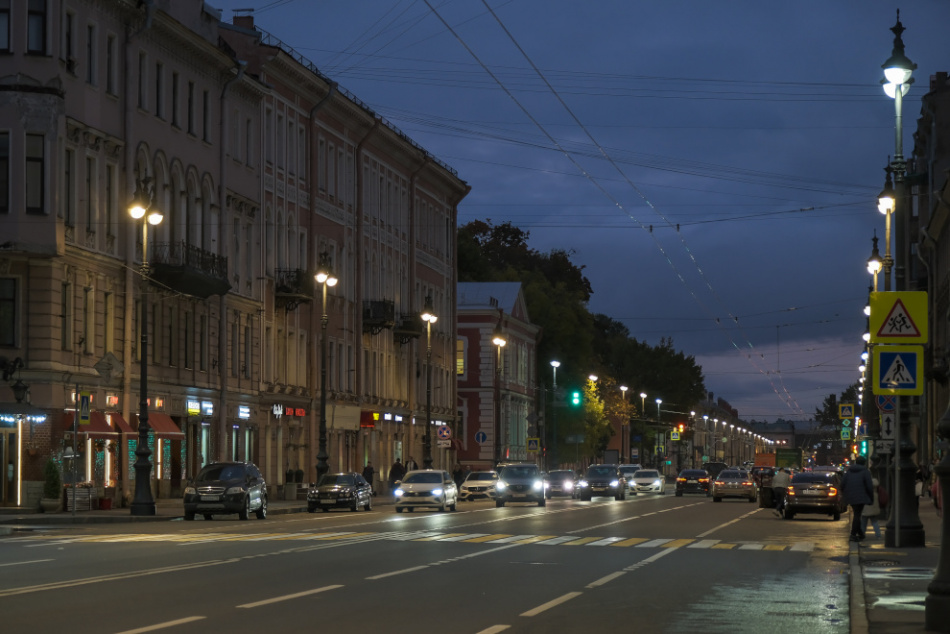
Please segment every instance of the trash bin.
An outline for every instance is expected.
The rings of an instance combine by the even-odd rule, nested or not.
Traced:
[[[772,508],[774,505],[774,490],[770,487],[762,487],[759,492],[759,504],[760,508]]]

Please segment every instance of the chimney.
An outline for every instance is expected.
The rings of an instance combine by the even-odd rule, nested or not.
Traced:
[[[254,30],[254,18],[253,14],[241,15],[234,14],[232,21],[233,25],[237,27],[249,30]]]

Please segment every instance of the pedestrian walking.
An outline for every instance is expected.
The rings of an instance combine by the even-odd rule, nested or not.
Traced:
[[[460,488],[466,476],[464,471],[459,463],[456,463],[455,467],[453,471],[453,479],[457,487]]]
[[[867,460],[865,456],[859,455],[845,474],[842,483],[842,494],[846,503],[850,505],[852,512],[852,521],[850,535],[850,541],[860,541],[865,538],[864,527],[865,522],[862,516],[863,510],[866,505],[873,503],[874,487],[872,475],[866,466]]]
[[[418,465],[412,456],[410,456],[405,465],[406,471],[412,471],[418,469]]]
[[[784,511],[787,488],[791,482],[791,477],[787,468],[781,468],[772,476],[772,485],[774,501],[774,512],[777,517],[782,517]]]
[[[370,484],[372,491],[372,495],[376,495],[375,489],[374,478],[375,474],[375,470],[372,465],[371,461],[367,461],[362,473],[363,478]]]
[[[396,482],[401,481],[405,474],[406,470],[398,457],[390,468],[388,480],[391,493],[396,487]]]
[[[879,483],[878,479],[872,477],[873,490],[872,491],[872,503],[864,507],[862,511],[862,534],[866,536],[867,524],[870,523],[874,532],[876,538],[881,538],[881,531],[879,521],[884,511],[885,507],[881,505],[881,501],[878,492]]]

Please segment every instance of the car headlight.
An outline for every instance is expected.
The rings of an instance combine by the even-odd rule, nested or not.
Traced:
[[[619,486],[619,482],[618,480],[614,480],[610,482],[610,486],[613,488],[615,488]]]
[[[582,480],[578,481],[577,485],[579,488],[583,488],[588,487],[588,482],[585,480]]]
[[[439,488],[436,488],[431,491],[431,495],[434,496],[439,496],[443,494],[443,489]]]
[[[661,480],[655,480],[653,484],[653,486],[661,486],[662,483]]]
[[[541,490],[544,488],[543,483],[542,481],[538,480],[533,483],[533,489],[537,490]]]
[[[195,495],[197,492],[195,488],[191,486],[189,486],[184,489],[184,495]]]
[[[567,490],[571,490],[573,487],[573,483],[571,482],[565,482],[563,485],[563,489]]]
[[[506,482],[500,481],[495,485],[498,491],[501,491],[507,488]]]
[[[244,489],[240,486],[236,486],[230,488],[225,491],[225,495],[235,495],[244,493]]]
[[[396,497],[400,497],[404,495],[404,490],[401,488],[396,488],[394,492],[394,496]]]

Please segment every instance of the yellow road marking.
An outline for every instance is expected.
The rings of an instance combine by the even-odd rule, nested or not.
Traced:
[[[648,541],[648,538],[630,538],[625,540],[611,544],[609,546],[620,547],[625,547],[634,546]]]
[[[460,541],[467,543],[479,543],[513,536],[510,534],[495,534],[493,535],[488,535]]]

